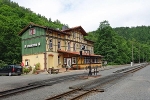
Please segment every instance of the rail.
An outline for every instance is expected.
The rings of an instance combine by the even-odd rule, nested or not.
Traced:
[[[116,82],[121,79],[121,78],[126,76],[131,73],[133,73],[145,67],[146,67],[146,63],[145,65],[133,67],[132,68],[120,71],[122,73],[117,73],[101,78],[96,79],[89,82],[84,83],[77,85],[74,87],[68,87],[74,90],[72,90],[64,93],[63,93],[59,95],[54,96],[47,99],[45,100],[55,100],[59,99],[68,100],[76,100],[85,96],[88,94],[93,93],[93,91],[96,92],[104,92],[104,89],[101,89],[103,88],[101,87],[114,82],[115,85],[115,82],[113,81],[117,81]],[[79,95],[74,95],[74,94],[78,94]],[[71,94],[71,98],[70,96]],[[77,92],[74,92],[75,91]]]

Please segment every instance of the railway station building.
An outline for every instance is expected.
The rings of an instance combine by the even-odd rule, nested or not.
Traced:
[[[41,70],[45,70],[49,68],[61,68],[66,66],[79,69],[80,68],[85,68],[85,67],[90,65],[93,66],[101,66],[101,60],[102,56],[100,55],[95,55],[94,52],[94,48],[93,46],[94,42],[86,39],[83,37],[88,35],[85,31],[81,26],[73,27],[74,28],[69,28],[65,26],[63,26],[61,30],[59,29],[54,29],[39,25],[33,23],[29,23],[25,28],[23,28],[19,34],[20,37],[21,35],[22,51],[22,62],[23,62],[25,66],[33,66],[38,63],[40,63],[41,69]],[[84,50],[82,50],[83,46],[84,48]]]

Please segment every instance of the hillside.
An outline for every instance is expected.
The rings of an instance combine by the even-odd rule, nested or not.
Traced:
[[[17,63],[21,62],[21,41],[19,36],[18,35],[18,34],[22,28],[24,28],[30,22],[32,22],[40,25],[45,26],[52,28],[60,28],[65,24],[63,24],[58,20],[52,22],[50,18],[48,20],[46,17],[39,14],[36,14],[29,9],[28,8],[20,7],[17,3],[13,2],[10,0],[0,0],[0,36],[0,49],[1,53],[0,56],[0,60],[1,60],[7,63]]]
[[[97,30],[93,30],[93,32],[88,32],[89,36],[86,37],[86,38],[95,42],[94,47],[94,52],[97,54],[103,55],[104,56],[103,60],[107,60],[109,64],[124,64],[129,63],[133,60],[135,62],[139,62],[149,61],[150,59],[150,39],[149,41],[150,35],[150,26],[144,26],[130,27],[132,28],[127,27],[123,27],[113,28],[109,25],[108,21],[103,21],[105,22],[101,22]],[[8,64],[16,63],[20,63],[22,58],[21,53],[21,40],[18,34],[22,28],[23,28],[30,22],[32,22],[40,25],[45,26],[56,29],[57,28],[61,28],[64,24],[59,21],[58,19],[54,21],[51,21],[51,18],[47,19],[46,17],[39,14],[34,13],[34,12],[27,8],[21,7],[16,3],[9,0],[0,0],[0,45],[0,52],[1,50],[0,59],[0,63],[3,61]],[[133,49],[133,53],[132,52]],[[133,58],[132,57],[133,54]]]
[[[148,61],[150,60],[150,39],[149,41],[150,35],[150,27],[144,26],[133,27],[129,28],[130,27],[125,27],[111,28],[111,27],[108,22],[109,21],[105,21],[101,22],[97,30],[90,32],[86,38],[91,40],[95,41],[94,47],[95,46],[94,51],[96,54],[100,54],[104,56],[104,60],[107,60],[109,64],[121,64],[130,63],[132,60],[137,63],[139,62],[143,62]]]
[[[114,28],[115,32],[117,33],[124,38],[128,40],[132,40],[133,38],[137,41],[144,44],[150,44],[150,26],[139,26],[135,27],[130,27],[132,28],[126,27],[120,27]]]

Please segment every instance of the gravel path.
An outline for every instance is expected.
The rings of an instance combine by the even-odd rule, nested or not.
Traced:
[[[150,72],[150,66],[146,66],[148,67],[142,69],[137,72],[133,73],[135,74],[130,75],[126,78],[120,82],[114,85],[109,88],[103,93],[99,93],[89,97],[84,100],[150,100],[150,75],[149,70]]]
[[[79,79],[75,81],[73,80],[68,81],[53,85],[54,86],[48,86],[41,88],[35,89],[37,90],[28,91],[22,94],[21,93],[18,95],[13,96],[0,100],[44,100],[49,97],[52,96],[68,91],[69,89],[68,87],[91,80],[96,79],[94,78],[90,78],[88,79],[84,79],[86,80]],[[115,87],[116,85],[114,85],[105,92],[103,93],[99,93],[95,95],[88,97],[88,100],[149,100],[147,99],[117,99],[117,97],[120,96],[116,93],[120,93],[120,95],[122,95],[120,91],[121,91],[123,88],[125,93],[126,92],[125,89],[132,84],[131,86],[135,83],[137,82],[135,81],[128,81],[132,79],[130,78],[126,78],[126,79],[118,83],[117,84],[117,88]],[[47,79],[55,77],[58,77],[64,75],[69,75],[76,74],[87,73],[88,76],[88,71],[84,70],[79,70],[81,71],[73,71],[62,73],[50,75],[46,74],[48,73],[44,73],[37,75],[28,75],[23,77],[23,79],[18,80],[11,82],[8,81],[8,84],[4,84],[5,82],[0,83],[0,90],[4,89],[5,88],[9,88],[7,87],[8,85],[10,89],[10,84],[12,83],[14,84],[20,82],[19,84],[21,84],[25,82],[25,84],[29,83],[29,81]],[[100,74],[102,78],[103,77],[112,74],[113,72],[122,68],[130,67],[130,65],[126,65],[118,67],[114,66],[108,66],[105,70],[103,69],[99,69],[101,70],[98,74],[99,76]],[[114,99],[111,99],[111,97],[114,97]],[[15,80],[15,77],[11,77],[14,78]],[[134,76],[133,74],[132,78]],[[148,68],[147,66],[146,68]],[[11,78],[10,76],[9,78]],[[133,79],[135,79],[134,77]],[[132,92],[131,90],[130,92]],[[107,70],[108,69],[110,70]],[[149,90],[150,92],[150,89]]]

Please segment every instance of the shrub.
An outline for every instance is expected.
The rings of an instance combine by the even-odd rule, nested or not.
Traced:
[[[28,67],[29,71],[32,71],[32,67],[30,67],[32,66]]]
[[[30,72],[29,68],[25,68],[24,66],[23,71],[23,73],[28,74]]]
[[[37,63],[35,66],[36,71],[37,70],[40,70],[40,63]]]
[[[7,65],[4,61],[0,60],[0,67],[3,67]]]

